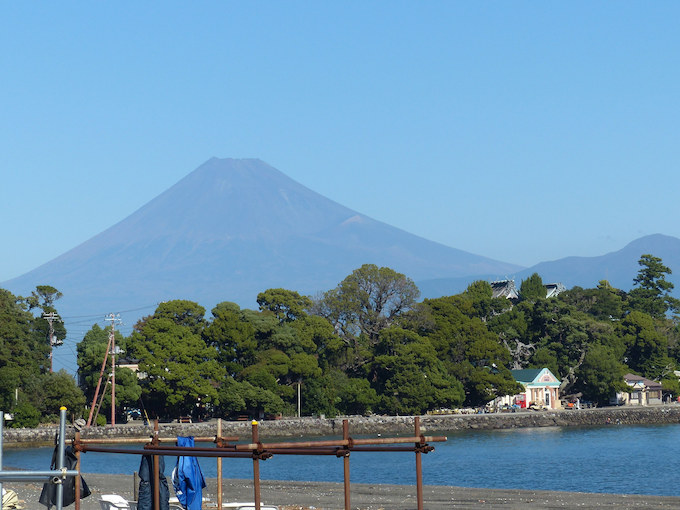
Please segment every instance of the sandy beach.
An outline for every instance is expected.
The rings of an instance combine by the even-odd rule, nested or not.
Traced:
[[[592,508],[641,509],[680,509],[680,497],[601,494],[545,491],[530,491],[466,488],[443,486],[424,486],[424,507],[429,510],[460,509],[488,509],[501,508],[505,510],[544,509],[588,509]],[[293,482],[261,481],[262,503],[279,505],[282,510],[313,509],[344,510],[343,484],[316,482]],[[411,510],[417,508],[416,489],[412,486],[357,484],[351,486],[351,509],[356,510]],[[119,475],[83,474],[92,492],[91,496],[81,501],[81,510],[101,510],[98,501],[100,495],[114,493],[133,500],[133,476]],[[253,501],[252,480],[224,480],[223,485],[223,501]],[[37,502],[42,485],[35,483],[8,483],[4,487],[16,491],[25,509],[34,510],[45,509]],[[204,496],[216,501],[216,479],[208,479]]]

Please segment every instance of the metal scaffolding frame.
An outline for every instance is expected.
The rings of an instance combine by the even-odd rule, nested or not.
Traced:
[[[222,504],[222,458],[242,458],[251,459],[253,463],[253,478],[254,500],[256,510],[261,509],[260,476],[259,462],[277,455],[291,455],[334,456],[343,459],[344,483],[344,509],[350,510],[350,453],[355,452],[415,452],[416,469],[417,509],[423,510],[422,455],[435,450],[429,443],[447,441],[446,436],[425,436],[421,434],[419,416],[414,419],[414,436],[364,439],[352,439],[349,433],[349,420],[343,420],[343,439],[292,442],[260,443],[257,421],[253,421],[251,443],[236,445],[237,437],[221,437],[222,422],[218,420],[217,436],[211,437],[195,437],[197,442],[215,442],[215,447],[182,447],[161,445],[162,442],[176,442],[176,437],[160,437],[158,421],[154,421],[154,431],[150,439],[138,438],[83,439],[77,430],[72,442],[77,460],[76,471],[64,468],[65,462],[66,407],[61,407],[57,448],[56,469],[40,471],[4,471],[2,467],[4,412],[0,412],[0,494],[3,482],[42,482],[56,484],[56,509],[63,510],[63,481],[68,477],[75,477],[75,509],[80,510],[81,454],[89,451],[153,456],[154,476],[154,509],[158,510],[160,505],[159,490],[160,475],[158,459],[160,455],[180,456],[184,454],[197,457],[217,458],[217,499],[218,509]],[[97,446],[104,444],[136,444],[144,443],[143,449],[103,446]],[[0,496],[0,510],[2,510],[2,500]]]
[[[260,510],[261,503],[259,462],[266,460],[275,455],[330,455],[343,459],[344,482],[344,509],[350,510],[350,453],[355,452],[415,452],[416,469],[417,509],[424,510],[421,455],[435,450],[429,442],[442,442],[448,439],[444,436],[425,436],[421,434],[419,417],[415,417],[413,437],[402,437],[363,439],[354,439],[349,436],[349,420],[343,420],[343,439],[293,442],[263,443],[259,440],[258,422],[252,421],[252,441],[247,444],[233,444],[237,437],[221,437],[221,420],[218,421],[218,434],[214,437],[198,437],[194,440],[201,442],[215,442],[215,447],[182,447],[161,445],[161,442],[174,442],[177,438],[160,438],[158,421],[154,421],[154,430],[151,440],[127,438],[85,439],[77,431],[73,444],[77,459],[77,471],[81,471],[81,452],[97,452],[142,455],[153,455],[154,477],[154,509],[159,510],[160,500],[159,495],[160,475],[158,458],[162,455],[176,456],[184,454],[196,457],[217,458],[217,506],[221,509],[222,501],[222,467],[221,462],[223,458],[240,458],[253,459],[253,484],[255,509]],[[145,443],[143,449],[136,449],[121,447],[97,446],[104,444],[133,444]],[[76,493],[79,494],[80,476],[76,480]],[[76,510],[80,510],[80,500],[76,498]]]
[[[60,417],[59,432],[57,444],[58,450],[57,449],[56,469],[52,470],[36,471],[6,471],[2,469],[4,421],[4,411],[0,411],[0,510],[3,510],[2,495],[2,486],[4,482],[38,482],[51,483],[56,485],[56,510],[62,510],[63,506],[63,481],[68,477],[75,477],[79,481],[80,474],[79,470],[69,470],[64,467],[65,462],[64,457],[65,447],[66,411],[66,407],[60,407]],[[80,498],[75,498],[78,503]]]

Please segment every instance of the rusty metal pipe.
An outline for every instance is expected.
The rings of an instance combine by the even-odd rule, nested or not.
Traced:
[[[142,449],[132,449],[83,445],[80,450],[85,453],[90,452],[142,455],[154,455],[175,456],[182,452],[189,453],[197,457],[220,458],[251,458],[251,451],[243,451],[227,450],[223,448],[216,448],[208,449],[202,448],[180,447],[149,446]],[[347,447],[303,448],[268,448],[264,451],[278,455],[335,455],[338,451],[363,452],[414,452],[419,448],[425,448],[431,451],[435,448],[427,444],[422,447],[410,446],[369,446]]]
[[[148,455],[177,456],[178,452],[174,450],[166,450],[162,448],[144,449],[108,448],[106,447],[88,446],[83,446],[81,451],[85,452],[113,453],[137,455]],[[219,449],[214,449],[210,451],[201,451],[191,452],[194,457],[204,457],[217,458],[221,457],[228,458],[251,458],[252,452],[244,452],[226,451]]]
[[[349,454],[343,455],[343,467],[344,489],[344,506],[345,510],[351,510],[351,505],[350,501],[351,497],[350,484],[350,463]],[[348,420],[344,419],[343,422],[343,442],[347,442],[348,446],[350,444],[349,427]]]
[[[261,510],[260,489],[260,478],[259,461],[259,457],[253,454],[253,468],[254,490],[254,504],[255,510]],[[251,422],[252,428],[252,440],[256,445],[259,441],[258,422],[254,420]]]
[[[234,446],[237,451],[259,450],[263,449],[282,448],[316,447],[331,446],[366,445],[398,444],[417,443],[423,444],[433,442],[443,442],[447,440],[447,436],[420,436],[416,437],[375,438],[363,439],[351,439],[295,442],[265,443],[235,444]]]
[[[157,454],[153,456],[154,484],[154,500],[153,502],[154,510],[160,510],[160,472],[159,455]],[[158,420],[154,420],[154,442],[157,443],[158,441],[159,427]]]
[[[222,478],[223,474],[222,469],[222,457],[218,457],[216,462],[217,462],[217,501],[217,505],[218,509],[222,510],[222,494],[223,490],[222,483]],[[217,428],[217,436],[215,442],[216,444],[220,444],[220,439],[222,432],[222,419],[218,417]]]
[[[423,510],[423,491],[422,468],[422,461],[421,452],[418,448],[415,453],[416,457],[416,467],[417,489],[417,506],[418,510]],[[421,436],[420,431],[420,417],[415,417],[415,433],[416,437]],[[416,446],[420,446],[419,442]]]
[[[85,444],[141,444],[150,442],[153,435],[148,438],[115,438],[103,439],[97,438],[85,439],[81,438],[78,443]],[[219,438],[223,441],[238,441],[240,437],[234,436],[225,437],[213,436],[209,437],[205,436],[206,437],[194,437],[195,442],[210,442],[215,443]],[[159,437],[157,442],[177,442],[177,437]]]

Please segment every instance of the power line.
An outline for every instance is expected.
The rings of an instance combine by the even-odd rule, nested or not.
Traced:
[[[129,313],[146,309],[152,308],[156,308],[158,305],[158,303],[154,304],[147,305],[132,309],[118,311],[117,314]],[[64,317],[64,319],[80,319],[95,318],[99,318],[107,315],[104,313],[99,314],[83,315],[76,316],[72,316]]]

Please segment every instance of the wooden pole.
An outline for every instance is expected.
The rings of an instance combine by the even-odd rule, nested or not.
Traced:
[[[86,426],[88,428],[91,424],[94,410],[98,397],[100,387],[102,379],[106,366],[108,355],[111,345],[111,336],[109,339],[106,350],[100,373],[98,381],[89,414]]]
[[[421,453],[419,450],[416,450],[416,465],[417,487],[417,506],[418,510],[423,510],[424,506],[423,493],[422,466],[422,462]],[[417,437],[421,436],[420,429],[420,417],[415,417],[415,436]],[[416,447],[422,446],[422,439],[421,443],[417,443]]]
[[[259,451],[253,451],[253,467],[254,489],[254,496],[255,510],[261,510],[260,495],[260,481],[259,458]],[[252,422],[252,442],[255,444],[259,443],[258,421],[254,420]]]
[[[344,506],[345,510],[351,510],[350,493],[350,475],[349,452],[347,452],[343,458],[344,478],[344,500],[345,502]],[[349,427],[348,420],[344,418],[343,423],[343,440],[349,441]]]
[[[217,505],[218,509],[222,509],[222,480],[222,458],[218,456],[217,461]],[[217,428],[217,439],[221,438],[222,430],[222,419],[218,417]]]

